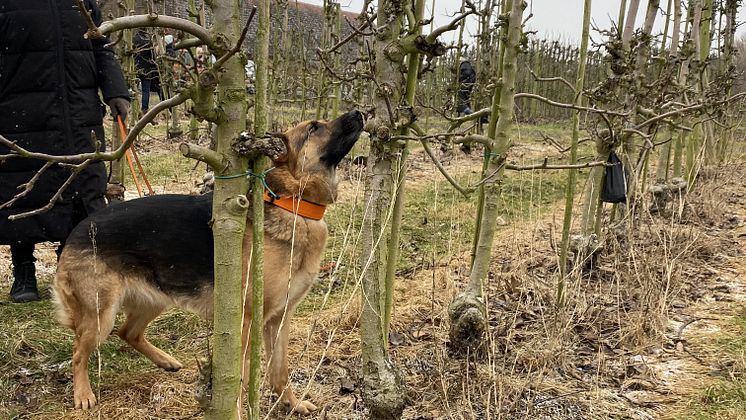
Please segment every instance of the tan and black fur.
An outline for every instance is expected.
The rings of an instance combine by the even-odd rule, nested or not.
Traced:
[[[102,210],[79,224],[68,239],[60,259],[54,285],[58,318],[75,332],[72,362],[75,407],[85,409],[96,405],[96,398],[89,384],[88,357],[111,333],[117,312],[124,312],[127,318],[116,334],[164,370],[175,371],[182,367],[180,362],[148,342],[144,335],[146,327],[166,308],[176,305],[211,319],[213,310],[213,246],[210,225],[212,196],[163,195],[134,200]],[[271,388],[292,409],[303,414],[316,409],[312,402],[299,400],[288,385],[288,364],[287,357],[289,317],[310,288],[318,271],[327,237],[327,227],[325,221],[308,219],[265,202],[264,339]],[[322,205],[332,204],[336,197],[336,167],[353,146],[362,129],[362,115],[353,110],[331,122],[308,121],[284,132],[288,152],[274,162],[275,168],[266,176],[270,189],[282,197],[294,196]],[[244,268],[251,248],[251,220],[247,220],[246,235],[244,241]],[[247,301],[242,338],[246,349],[251,303]]]

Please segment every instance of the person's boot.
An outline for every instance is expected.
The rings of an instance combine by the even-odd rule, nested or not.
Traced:
[[[34,262],[23,262],[18,264],[14,264],[13,268],[14,282],[11,288],[10,297],[13,302],[22,303],[40,300],[35,273],[35,266]]]

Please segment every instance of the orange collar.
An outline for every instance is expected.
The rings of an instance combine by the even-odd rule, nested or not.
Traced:
[[[316,220],[321,220],[324,215],[326,207],[325,205],[321,205],[293,197],[283,197],[273,198],[265,189],[264,196],[264,201],[305,218]]]

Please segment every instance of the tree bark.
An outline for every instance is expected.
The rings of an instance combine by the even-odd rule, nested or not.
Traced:
[[[260,419],[261,358],[262,342],[264,322],[264,312],[263,308],[264,294],[263,268],[264,264],[264,184],[261,178],[255,176],[251,178],[252,240],[252,246],[250,270],[250,282],[252,294],[251,319],[250,333],[248,341],[249,345],[248,399],[249,405],[249,419]],[[259,0],[258,5],[258,23],[256,35],[255,54],[255,73],[254,134],[256,138],[264,136],[268,129],[268,112],[269,46],[270,0]],[[267,160],[264,156],[254,158],[250,164],[253,174],[262,173],[266,168]],[[242,353],[246,357],[246,352]]]
[[[396,268],[398,261],[400,242],[400,227],[404,203],[404,191],[406,176],[406,168],[405,164],[408,153],[408,146],[405,144],[401,151],[394,176],[396,180],[395,197],[391,225],[390,237],[388,243],[388,254],[386,260],[385,285],[384,314],[383,322],[384,330],[384,336],[387,346],[393,307],[393,297]],[[420,54],[416,51],[408,54],[407,59],[408,70],[406,80],[406,89],[404,93],[404,105],[414,107],[420,63]],[[419,22],[423,19],[424,11],[424,0],[415,0],[414,5],[415,22]],[[422,33],[422,26],[417,23],[415,24],[410,23],[410,31],[418,35]],[[404,135],[408,134],[409,128],[405,127],[400,130],[400,134]]]
[[[569,241],[569,235],[571,227],[577,170],[571,168],[568,172],[568,179],[566,189],[565,206],[560,257],[560,277],[557,290],[557,305],[561,306],[564,301],[564,286],[567,273],[567,260]],[[578,70],[576,77],[574,105],[582,106],[582,94],[584,86],[588,48],[592,0],[584,0],[584,12]],[[577,154],[580,126],[580,110],[573,110],[573,117],[572,138],[570,148],[570,165],[577,163]],[[576,250],[576,261],[582,257],[581,250]]]
[[[377,87],[374,94],[375,118],[368,125],[371,137],[365,197],[367,211],[363,219],[361,245],[362,285],[362,310],[360,324],[362,350],[363,398],[372,419],[394,419],[400,417],[404,407],[402,377],[389,358],[384,332],[385,278],[387,250],[386,232],[392,208],[393,178],[396,155],[401,148],[391,137],[396,131],[397,116],[392,114],[402,98],[405,81],[400,69],[406,53],[397,44],[402,26],[403,12],[408,3],[401,0],[379,0],[377,22],[380,29],[373,45],[375,56],[375,79]]]
[[[499,182],[505,166],[508,149],[511,143],[511,131],[513,123],[515,86],[520,39],[522,35],[522,18],[526,3],[522,0],[508,1],[510,11],[508,17],[507,37],[504,43],[504,54],[502,62],[502,78],[498,79],[493,97],[488,136],[491,140],[489,160],[485,174],[484,191],[484,205],[479,223],[480,227],[474,259],[467,289],[452,302],[449,308],[451,345],[458,350],[474,349],[481,344],[486,325],[486,321],[482,289],[483,283],[487,276],[494,238],[501,187]]]
[[[242,351],[241,338],[243,305],[244,301],[242,290],[244,269],[243,264],[243,243],[249,202],[243,194],[249,189],[246,176],[230,179],[216,179],[213,200],[214,270],[215,274],[212,373],[212,402],[205,416],[210,419],[237,419],[240,415],[239,399],[241,387]],[[234,55],[224,64],[224,71],[220,72],[217,93],[218,103],[216,109],[220,110],[216,119],[216,151],[225,158],[228,167],[220,174],[220,168],[214,168],[217,175],[231,175],[247,172],[247,160],[232,150],[231,142],[246,126],[245,78],[240,56]],[[214,33],[223,35],[230,45],[236,44],[239,36],[240,2],[232,0],[214,0],[212,4]]]

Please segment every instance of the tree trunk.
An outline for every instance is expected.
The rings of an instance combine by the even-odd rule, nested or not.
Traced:
[[[388,346],[389,327],[393,310],[393,297],[396,268],[398,261],[400,242],[400,227],[404,203],[404,191],[406,176],[406,169],[405,162],[408,155],[408,146],[404,145],[397,163],[397,169],[394,176],[396,180],[395,199],[392,216],[390,237],[388,243],[388,254],[386,258],[384,313],[383,323],[384,329],[384,337]],[[420,61],[420,54],[415,51],[407,55],[408,67],[406,82],[406,89],[404,93],[404,104],[414,108]],[[423,19],[424,11],[424,0],[415,0],[414,9],[415,21],[419,22]],[[422,30],[422,25],[410,23],[410,30],[420,36]],[[400,134],[407,135],[410,128],[406,127],[400,130]]]
[[[239,401],[242,363],[241,341],[243,302],[242,286],[243,282],[243,245],[247,212],[249,204],[244,194],[249,189],[246,177],[228,179],[216,179],[213,200],[214,269],[215,273],[212,372],[212,388],[213,394],[210,408],[205,415],[210,419],[236,419],[240,416]],[[245,173],[247,169],[247,160],[232,150],[231,144],[238,134],[246,128],[245,78],[243,66],[239,55],[234,55],[224,64],[224,71],[220,72],[217,94],[218,103],[216,109],[220,110],[216,119],[216,151],[223,156],[228,166],[220,175],[229,175]],[[239,34],[240,2],[232,0],[214,0],[212,4],[214,33],[225,36],[230,46],[237,42]]]
[[[632,37],[634,33],[634,28],[636,19],[640,4],[640,0],[631,0],[626,16],[621,34],[622,38],[622,42],[625,49],[628,50]]]
[[[399,104],[403,95],[402,88],[406,84],[400,70],[405,55],[397,43],[402,25],[402,13],[408,2],[400,0],[379,0],[377,22],[380,29],[373,45],[375,56],[375,77],[378,87],[374,93],[375,118],[367,124],[371,135],[365,198],[367,211],[363,219],[361,245],[362,285],[362,310],[360,326],[362,346],[363,398],[372,419],[394,419],[400,417],[404,406],[402,377],[389,358],[384,333],[386,329],[383,324],[386,259],[387,255],[386,238],[387,227],[392,208],[393,181],[394,167],[400,147],[391,138],[396,132],[397,115],[389,115],[396,109],[394,104]]]
[[[250,273],[252,297],[250,336],[248,340],[249,346],[248,356],[249,360],[248,385],[249,419],[261,419],[259,407],[260,400],[262,339],[264,322],[263,310],[264,294],[263,288],[264,244],[264,182],[260,177],[254,176],[251,181],[252,235],[252,247]],[[255,115],[253,127],[255,138],[263,137],[268,129],[268,110],[269,46],[270,0],[259,0],[258,5],[258,23],[256,35],[255,54],[255,100],[254,107]],[[263,172],[267,166],[265,157],[257,157],[250,163],[252,172],[256,174]],[[245,349],[243,355],[247,357]]]
[[[663,55],[666,48],[666,43],[669,31],[670,22],[673,21],[673,33],[671,45],[668,51],[664,56],[669,60],[676,54],[678,45],[674,45],[674,37],[678,43],[678,32],[680,29],[680,15],[677,17],[675,9],[672,17],[671,13],[673,0],[668,0],[666,11],[666,17],[664,29],[664,35],[661,43],[660,54]],[[655,183],[658,184],[663,184],[667,182],[668,178],[671,155],[671,148],[672,140],[663,145],[658,157],[657,169]],[[667,127],[667,132],[670,134],[671,138],[675,135],[673,129]],[[659,78],[662,74],[662,72],[666,65],[661,63],[660,67]],[[677,10],[680,10],[680,3]]]
[[[686,144],[686,177],[688,185],[691,187],[699,171],[700,163],[697,158],[698,151],[700,150],[700,139],[697,138],[695,131]],[[691,0],[691,11],[692,21],[690,31],[696,53],[697,60],[698,62],[701,52],[701,40],[700,31],[703,9],[702,0]]]
[[[134,58],[132,34],[134,30],[124,30],[121,34],[122,37],[121,46],[118,51],[122,67],[127,83],[133,90],[137,91],[135,86],[138,82],[135,69]],[[111,162],[111,175],[109,181],[112,184],[123,184],[125,177],[125,166],[122,158]],[[134,0],[128,0],[124,2],[124,10],[116,6],[116,1],[112,3],[110,12],[115,16],[127,16],[130,10],[134,10]],[[131,100],[131,108],[127,120],[134,121],[139,117],[140,109],[139,95],[136,94]],[[121,145],[123,140],[118,127],[118,123],[114,120],[112,128],[112,150],[118,149]],[[128,121],[123,121],[125,126],[129,126]],[[102,12],[107,13],[105,12],[102,7]]]
[[[571,227],[577,169],[569,169],[568,174],[568,179],[566,188],[565,207],[560,257],[560,277],[557,290],[557,305],[562,306],[564,299],[564,284],[567,273],[567,260],[569,241],[569,235]],[[584,13],[579,62],[576,79],[574,105],[582,106],[582,94],[584,86],[586,68],[589,37],[591,6],[592,0],[584,0]],[[577,154],[580,126],[580,110],[573,110],[573,127],[570,149],[570,164],[574,165],[577,161]],[[576,250],[576,261],[583,257],[580,250]]]
[[[513,123],[515,86],[520,39],[522,35],[522,18],[526,3],[522,0],[511,0],[509,9],[508,22],[507,35],[502,63],[502,78],[498,79],[493,97],[488,136],[491,140],[489,161],[485,176],[484,189],[485,193],[483,209],[479,223],[480,227],[475,256],[472,266],[467,289],[452,302],[449,308],[451,343],[454,349],[462,350],[473,349],[481,344],[486,325],[486,321],[482,291],[483,282],[487,278],[495,231],[501,187],[499,182],[503,172],[508,150],[511,143],[511,131]]]
[[[638,114],[637,109],[644,79],[644,69],[650,53],[650,37],[661,0],[649,0],[643,25],[641,38],[644,44],[637,48],[637,54],[635,58],[635,65],[632,76],[634,82],[633,91],[627,93],[627,105],[630,115],[628,124],[633,126],[637,121]],[[642,172],[647,154],[647,148],[642,159],[639,163],[635,158],[637,149],[634,143],[634,136],[630,133],[621,133],[623,149],[621,159],[628,172],[627,187],[627,208],[635,205]],[[630,9],[624,35],[626,36],[630,23],[630,19],[635,20]],[[629,44],[631,38],[626,38],[625,51],[630,53]],[[621,210],[625,208],[620,206]]]

